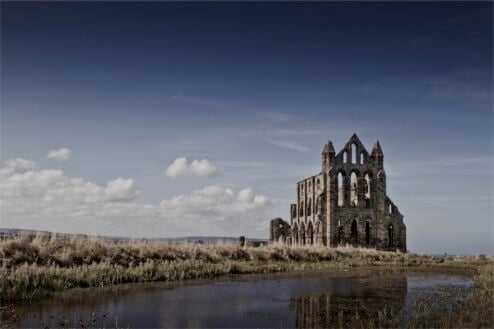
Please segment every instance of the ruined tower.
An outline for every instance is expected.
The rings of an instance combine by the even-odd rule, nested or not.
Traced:
[[[275,236],[279,237],[289,228],[290,236],[284,239],[285,243],[299,245],[316,244],[331,247],[348,244],[355,246],[369,247],[385,250],[400,250],[406,253],[406,227],[403,221],[403,216],[386,193],[386,176],[384,168],[384,154],[378,140],[374,145],[370,154],[365,148],[355,133],[337,154],[330,140],[325,143],[322,152],[322,160],[321,173],[297,182],[297,203],[291,204],[290,209],[290,225],[281,223],[279,218],[271,226],[271,242]]]

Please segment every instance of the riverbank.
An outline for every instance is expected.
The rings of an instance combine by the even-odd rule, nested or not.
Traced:
[[[234,275],[188,281],[127,284],[103,288],[70,289],[49,297],[13,305],[5,312],[0,312],[0,322],[11,325],[3,327],[36,328],[46,327],[55,328],[80,328],[80,319],[85,327],[114,328],[117,319],[119,328],[157,328],[162,327],[179,328],[190,327],[215,328],[221,327],[248,328],[397,328],[413,319],[417,309],[415,301],[427,298],[454,307],[458,300],[465,297],[473,288],[473,279],[470,270],[452,268],[422,267],[361,267],[326,270],[312,270],[293,272]]]
[[[456,305],[451,305],[449,299],[424,300],[417,302],[417,308],[408,325],[411,328],[494,328],[494,266],[491,264],[480,266],[476,271],[474,275],[474,287],[468,294],[456,302]]]
[[[368,249],[346,247],[331,249],[320,247],[306,247],[270,246],[255,248],[226,245],[205,246],[188,244],[176,245],[156,241],[109,244],[97,239],[60,239],[43,237],[30,238],[26,237],[0,242],[0,256],[2,260],[2,266],[0,270],[0,299],[2,304],[41,297],[54,292],[72,288],[103,287],[127,283],[174,281],[213,277],[231,274],[261,273],[368,266],[443,266],[467,268],[477,272],[482,268],[493,265],[493,256],[444,257],[379,251]]]
[[[431,300],[423,300],[417,303],[416,311],[409,322],[409,328],[462,328],[466,327],[491,328],[494,323],[493,315],[494,299],[493,256],[442,257],[346,247],[331,249],[320,247],[290,247],[277,245],[255,248],[226,245],[216,245],[208,246],[188,244],[176,245],[155,241],[115,244],[96,239],[62,239],[54,237],[39,236],[32,238],[24,237],[0,242],[0,255],[2,262],[0,273],[0,299],[2,310],[15,310],[16,306],[32,299],[38,299],[56,292],[73,288],[106,287],[127,283],[176,281],[216,277],[236,274],[265,273],[339,269],[361,267],[384,267],[398,269],[422,267],[433,270],[455,268],[465,269],[473,273],[474,287],[452,307],[449,299]],[[355,317],[346,319],[352,327],[399,327],[399,317],[385,309],[363,319],[356,309]]]
[[[368,249],[345,247],[334,249],[329,249],[322,247],[292,247],[277,245],[255,248],[226,245],[205,246],[194,244],[185,244],[177,245],[154,241],[111,244],[98,239],[60,239],[56,237],[36,236],[8,240],[0,242],[0,256],[2,260],[2,266],[0,270],[0,298],[3,303],[40,297],[56,291],[79,287],[102,287],[127,283],[189,280],[231,274],[262,273],[365,266],[442,266],[465,267],[475,270],[479,267],[493,263],[493,256],[444,257],[379,251]]]

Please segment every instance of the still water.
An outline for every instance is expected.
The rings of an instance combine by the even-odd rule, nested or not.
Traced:
[[[347,322],[344,318],[364,317],[368,314],[385,308],[398,316],[402,327],[406,327],[407,319],[413,312],[417,298],[430,297],[438,299],[455,298],[464,293],[473,286],[471,276],[465,272],[442,271],[422,269],[393,270],[389,269],[353,269],[347,270],[236,276],[211,280],[201,280],[177,283],[137,284],[108,289],[81,289],[60,293],[41,301],[17,306],[15,310],[17,319],[13,320],[10,315],[2,315],[2,322],[17,327],[58,327],[155,328],[159,327],[176,328],[188,327],[197,328],[255,328],[318,327],[325,328],[337,326]]]

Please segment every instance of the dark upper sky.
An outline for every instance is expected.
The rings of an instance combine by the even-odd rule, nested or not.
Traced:
[[[338,148],[356,131],[368,147],[377,137],[381,140],[391,175],[389,186],[391,196],[409,220],[412,249],[429,240],[424,250],[441,251],[464,228],[462,222],[468,214],[477,213],[482,220],[477,228],[483,237],[475,248],[466,246],[460,250],[484,250],[492,241],[492,34],[492,2],[290,2],[286,3],[156,2],[1,2],[2,158],[23,157],[42,159],[48,150],[63,146],[70,147],[79,158],[63,167],[66,174],[85,177],[100,184],[114,177],[132,177],[140,187],[142,201],[151,202],[205,186],[205,181],[187,181],[179,184],[149,174],[150,170],[160,172],[176,157],[186,156],[190,159],[207,158],[223,167],[224,175],[207,184],[245,187],[249,186],[266,195],[288,200],[270,213],[273,217],[284,215],[294,194],[294,183],[318,170],[320,146],[330,137]],[[275,167],[268,176],[265,169],[247,174],[231,164],[233,160],[243,163],[268,163]],[[435,230],[452,223],[449,233],[438,241]],[[280,170],[286,164],[297,166],[297,170]],[[478,198],[464,191],[478,191]]]
[[[256,99],[281,106],[295,93],[309,99],[323,90],[335,100],[343,102],[354,95],[359,86],[371,84],[383,79],[400,79],[404,77],[441,76],[463,71],[482,71],[491,69],[492,3],[442,3],[375,3],[340,2],[336,3],[162,3],[152,2],[130,3],[40,3],[3,3],[2,31],[3,78],[7,81],[6,90],[22,90],[25,84],[46,84],[45,77],[50,76],[53,84],[105,87],[107,93],[124,88],[146,89],[149,93],[172,89],[203,97],[216,98],[220,95],[247,100]]]

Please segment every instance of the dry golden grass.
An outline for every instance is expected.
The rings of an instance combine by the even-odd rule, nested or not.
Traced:
[[[0,256],[2,260],[0,271],[0,301],[10,301],[42,296],[50,292],[77,287],[96,287],[127,283],[183,280],[241,273],[256,273],[366,266],[448,266],[476,268],[494,262],[493,256],[445,257],[379,251],[372,249],[345,247],[331,249],[323,247],[295,247],[279,245],[272,245],[258,248],[223,245],[170,244],[158,241],[138,242],[130,242],[119,244],[112,244],[96,238],[84,239],[77,238],[61,239],[56,237],[36,236],[0,241]]]

